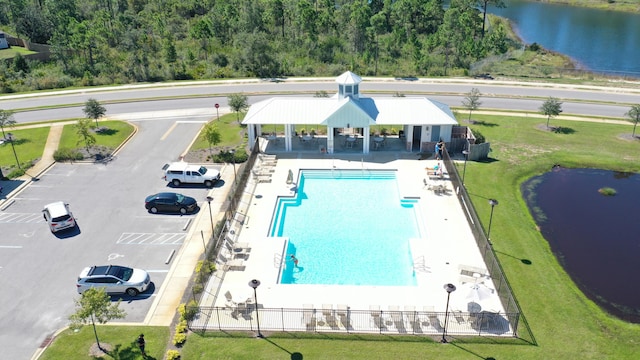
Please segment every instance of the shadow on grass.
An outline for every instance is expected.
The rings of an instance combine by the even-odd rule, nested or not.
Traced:
[[[518,260],[522,262],[523,264],[527,265],[531,265],[532,263],[532,261],[531,260],[519,258],[515,256],[499,251],[494,249],[495,252]]]
[[[560,134],[564,134],[566,135],[575,133],[575,130],[571,128],[565,127],[552,127],[551,130],[552,131],[555,133]]]
[[[472,120],[468,120],[469,124],[474,125],[489,127],[494,127],[499,126],[498,124],[484,121]]]

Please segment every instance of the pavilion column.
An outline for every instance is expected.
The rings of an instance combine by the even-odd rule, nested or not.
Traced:
[[[363,129],[364,131],[363,149],[363,153],[366,154],[368,154],[370,150],[370,127],[368,126]]]
[[[327,128],[327,146],[326,150],[328,154],[333,154],[334,152],[334,128],[329,126]]]

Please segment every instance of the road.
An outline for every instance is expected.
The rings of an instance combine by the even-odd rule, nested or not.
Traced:
[[[1,236],[0,241],[0,273],[4,289],[0,294],[1,322],[0,344],[5,358],[27,359],[45,338],[68,323],[67,316],[74,311],[72,299],[77,298],[73,282],[82,267],[110,262],[150,269],[155,287],[137,299],[126,299],[122,306],[129,314],[125,321],[142,321],[149,308],[154,291],[160,287],[169,268],[165,261],[171,251],[179,249],[189,216],[150,216],[142,206],[144,196],[167,189],[166,183],[160,179],[160,167],[183,152],[202,124],[215,113],[214,103],[227,107],[227,94],[243,92],[248,95],[250,104],[277,95],[295,96],[297,92],[308,96],[322,90],[332,95],[336,87],[333,79],[297,83],[229,82],[160,87],[146,86],[124,87],[120,89],[88,89],[50,94],[0,96],[0,109],[19,109],[73,105],[69,107],[16,112],[15,119],[20,123],[82,117],[82,105],[90,96],[106,104],[109,116],[146,112],[204,109],[203,116],[179,117],[138,116],[134,122],[140,131],[118,155],[116,160],[106,165],[84,164],[58,164],[18,195],[13,204],[0,213]],[[585,88],[581,89],[555,85],[538,87],[494,82],[449,83],[445,82],[380,80],[362,83],[361,88],[364,95],[389,96],[399,91],[407,96],[424,95],[452,106],[460,106],[463,97],[474,86],[481,91],[482,109],[537,111],[543,100],[550,95],[563,100],[564,114],[610,117],[622,117],[632,103],[637,103],[639,93],[632,90]],[[78,219],[79,231],[68,236],[55,236],[49,232],[40,214],[43,204],[61,199],[67,201]],[[208,194],[206,189],[194,187],[179,190],[201,201]]]
[[[152,87],[148,85],[120,87],[121,91],[110,88],[106,90],[100,88],[67,92],[55,92],[51,95],[39,97],[21,95],[0,97],[0,108],[7,110],[31,109],[67,105],[76,105],[68,108],[37,110],[17,113],[14,118],[20,123],[79,117],[83,117],[82,106],[87,99],[94,98],[106,104],[108,115],[153,111],[185,109],[209,109],[214,114],[213,104],[218,103],[223,107],[227,107],[227,96],[231,93],[243,93],[248,95],[250,104],[278,95],[295,96],[301,94],[312,97],[318,90],[332,94],[337,90],[333,78],[320,81],[270,83],[257,81],[240,83],[228,82],[211,82],[180,86]],[[537,112],[544,99],[550,96],[556,97],[563,102],[563,114],[602,117],[622,117],[632,104],[638,103],[640,90],[631,89],[541,84],[540,85],[491,81],[472,81],[451,83],[428,80],[409,81],[375,80],[362,82],[361,91],[366,96],[391,96],[396,93],[414,96],[422,95],[454,107],[461,107],[464,96],[474,87],[481,91],[481,110],[499,110]]]

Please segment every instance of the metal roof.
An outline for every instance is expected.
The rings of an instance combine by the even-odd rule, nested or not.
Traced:
[[[363,127],[369,125],[458,125],[455,117],[447,105],[424,97],[401,97],[371,98],[362,96],[358,99],[353,99],[349,97],[341,99],[331,98],[278,97],[259,102],[251,106],[242,123],[247,124],[319,124],[335,127],[344,127],[349,124],[353,127]]]

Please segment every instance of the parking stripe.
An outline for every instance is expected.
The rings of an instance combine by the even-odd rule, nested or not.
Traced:
[[[116,244],[137,245],[181,245],[184,241],[186,237],[186,233],[122,233]]]
[[[41,213],[0,213],[0,223],[43,223],[44,221]]]

